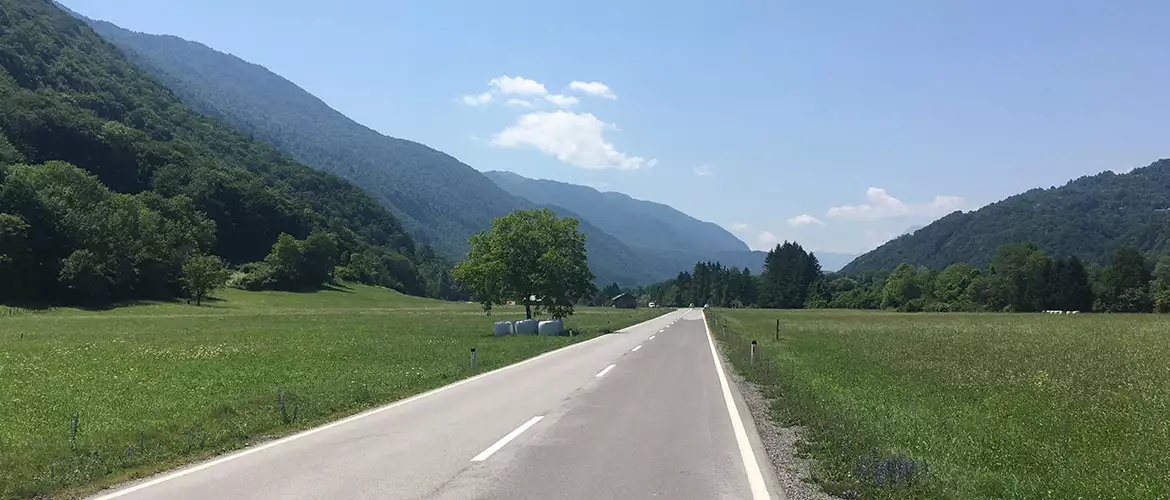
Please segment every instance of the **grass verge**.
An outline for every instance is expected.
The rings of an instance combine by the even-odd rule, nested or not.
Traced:
[[[149,303],[99,312],[64,308],[42,311],[19,310],[0,317],[0,487],[0,499],[80,495],[97,488],[313,426],[418,393],[657,316],[663,310],[582,308],[565,325],[584,335],[572,337],[491,336],[491,321],[523,318],[523,307],[497,309],[489,319],[476,304],[450,303],[410,297],[383,289],[355,285],[312,294],[223,290],[219,299],[200,308],[180,303]],[[478,370],[470,367],[470,348],[477,348]]]
[[[710,325],[736,369],[772,399],[772,415],[779,424],[805,427],[802,452],[815,460],[814,479],[831,493],[847,498],[910,499],[1169,498],[1170,490],[1164,474],[1170,466],[1170,346],[1170,317],[1153,315],[904,314],[864,311],[791,311],[723,310],[709,314]],[[758,341],[756,363],[749,361],[750,340]]]

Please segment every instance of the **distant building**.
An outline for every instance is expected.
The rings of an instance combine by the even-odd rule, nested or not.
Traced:
[[[637,299],[633,295],[626,293],[621,294],[612,298],[613,307],[620,308],[635,309],[637,306]]]

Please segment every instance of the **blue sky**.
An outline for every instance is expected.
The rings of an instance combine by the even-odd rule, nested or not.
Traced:
[[[672,205],[692,215],[724,225],[757,249],[791,238],[817,251],[860,252],[955,208],[972,209],[1034,187],[1048,187],[1103,170],[1124,171],[1170,155],[1170,29],[1170,2],[903,0],[894,2],[749,0],[726,2],[597,0],[585,3],[511,1],[414,1],[205,0],[181,4],[154,0],[64,0],[70,9],[138,31],[178,35],[260,64],[302,86],[348,116],[386,134],[419,141],[449,153],[480,170],[511,170],[526,176],[590,185]]]

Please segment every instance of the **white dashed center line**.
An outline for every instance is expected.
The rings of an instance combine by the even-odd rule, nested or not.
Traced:
[[[598,373],[595,376],[599,378],[602,377],[615,367],[617,365],[611,364],[602,370]]]
[[[631,352],[635,352],[641,349],[642,345],[637,345],[639,346],[634,347]]]
[[[479,454],[470,460],[476,462],[482,462],[498,451],[521,434],[544,418],[544,416],[535,416],[502,438]]]

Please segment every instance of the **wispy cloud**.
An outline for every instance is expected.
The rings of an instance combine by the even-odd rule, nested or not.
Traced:
[[[845,205],[833,207],[828,210],[827,216],[831,217],[866,221],[886,218],[911,216],[918,217],[937,217],[961,209],[965,206],[965,201],[962,197],[941,195],[935,197],[931,202],[920,204],[907,204],[889,194],[883,189],[871,186],[866,193],[866,203],[855,205]]]
[[[507,100],[505,104],[512,107],[518,107],[531,108],[535,105],[531,102],[526,100],[520,99],[512,98]]]
[[[699,176],[714,176],[714,170],[711,166],[707,165],[701,165],[694,168],[693,171],[694,175]]]
[[[537,81],[518,76],[514,77],[505,75],[500,77],[495,78],[489,81],[489,85],[493,86],[499,94],[532,95],[543,95],[547,93],[545,86]]]
[[[605,130],[617,130],[614,125],[605,123],[590,113],[577,113],[565,111],[537,112],[522,115],[516,123],[495,135],[491,143],[498,147],[532,147],[556,157],[564,163],[588,169],[618,169],[629,170],[656,166],[657,160],[630,155],[618,151],[604,136]]]
[[[590,95],[610,99],[616,99],[617,97],[607,85],[601,82],[588,82],[574,81],[570,83],[569,88]]]
[[[769,231],[763,231],[758,235],[756,239],[762,246],[766,247],[770,247],[775,245],[780,242],[777,237],[773,233]]]
[[[562,108],[567,108],[579,103],[579,98],[572,96],[568,96],[560,94],[550,94],[543,97],[548,101]]]
[[[737,223],[732,223],[729,227],[730,231],[737,232],[745,230],[749,227],[746,223],[736,222]]]
[[[489,92],[484,92],[484,93],[473,95],[466,95],[462,97],[462,102],[470,106],[476,106],[490,102],[493,98],[493,95]]]
[[[817,225],[824,226],[824,222],[808,214],[802,214],[788,219],[787,221],[790,226],[795,227],[802,227],[812,225]]]

